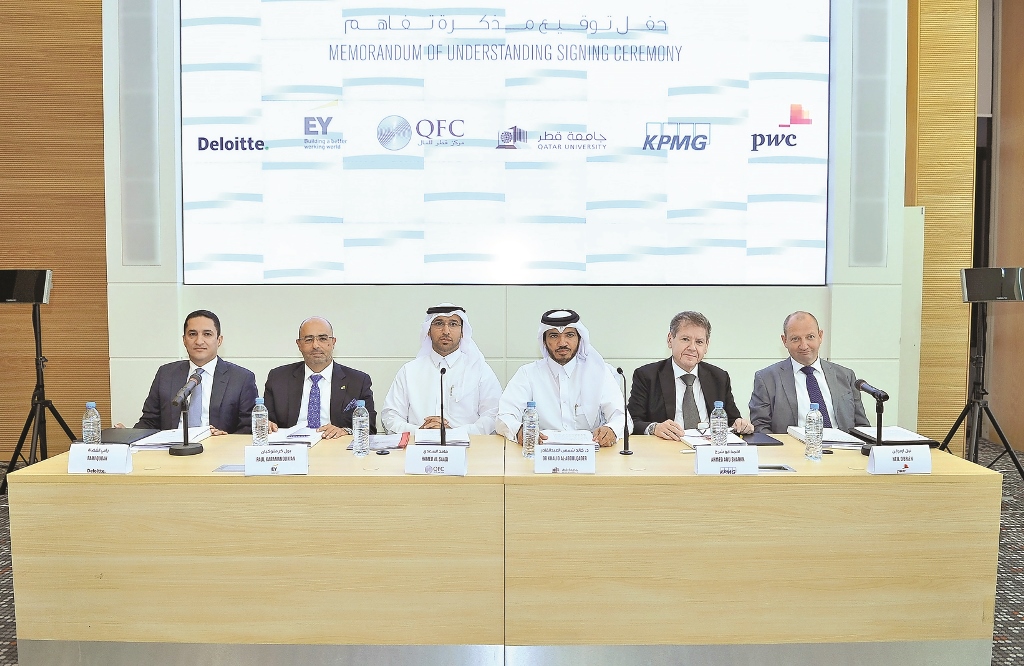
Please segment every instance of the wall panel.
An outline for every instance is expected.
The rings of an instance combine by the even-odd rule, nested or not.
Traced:
[[[1024,266],[1024,235],[1020,232],[1024,225],[1024,190],[1020,187],[1024,174],[1024,76],[1019,65],[1024,60],[1024,42],[1020,39],[1024,26],[1024,2],[1000,2],[997,66],[998,95],[995,105],[995,172],[991,266]],[[1024,390],[1024,357],[1020,352],[1020,341],[1024,335],[1024,303],[1000,303],[989,306],[991,337],[987,364],[991,405],[1002,430],[1013,447],[1024,451],[1024,413],[1018,407],[1018,398]],[[990,432],[988,436],[995,439],[995,432]]]
[[[907,205],[925,206],[919,425],[920,431],[936,439],[943,437],[966,401],[970,308],[962,303],[958,269],[971,265],[973,225],[977,64],[977,3],[973,0],[911,0],[908,9]],[[963,437],[954,440],[952,449],[962,453]]]
[[[77,435],[85,400],[96,400],[106,425],[110,411],[106,278],[100,0],[73,2],[41,1],[0,3],[0,128],[0,268],[53,269],[54,275],[51,302],[41,307],[44,356],[50,359],[45,372],[47,395]],[[30,410],[35,379],[35,355],[30,305],[0,305],[0,374],[0,457],[7,462]],[[55,422],[48,418],[49,454],[68,450],[68,441]]]

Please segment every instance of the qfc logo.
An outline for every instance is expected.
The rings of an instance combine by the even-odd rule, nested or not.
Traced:
[[[412,128],[408,121],[401,116],[393,115],[385,118],[378,124],[377,131],[377,137],[380,144],[386,149],[393,151],[400,150],[408,145],[411,138]]]

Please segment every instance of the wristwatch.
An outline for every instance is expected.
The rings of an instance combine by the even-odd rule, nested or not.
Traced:
[[[658,424],[654,423],[650,423],[647,427],[645,431],[645,435],[654,435],[656,426]]]

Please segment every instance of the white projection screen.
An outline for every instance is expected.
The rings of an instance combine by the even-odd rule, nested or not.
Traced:
[[[820,285],[825,284],[829,153],[829,1],[823,0],[641,0],[624,2],[554,0],[432,5],[318,0],[181,1],[181,148],[184,282],[188,284],[595,284],[599,285],[716,284]]]

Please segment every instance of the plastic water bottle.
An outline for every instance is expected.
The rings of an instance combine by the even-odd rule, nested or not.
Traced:
[[[818,403],[810,403],[810,410],[806,415],[804,428],[805,440],[805,457],[810,460],[815,461],[821,461],[822,455],[823,418],[820,412]]]
[[[369,453],[369,413],[365,406],[365,400],[357,400],[352,419],[353,443],[353,452],[356,457],[366,457]]]
[[[99,445],[101,442],[101,433],[102,427],[101,422],[101,418],[96,408],[96,402],[87,402],[82,422],[82,441],[88,445]]]
[[[724,446],[727,444],[728,418],[722,401],[715,401],[713,410],[710,416],[711,442],[712,446]]]
[[[253,446],[267,446],[269,442],[269,420],[268,411],[264,404],[264,398],[256,397],[251,416]]]
[[[539,438],[539,419],[536,408],[536,402],[530,401],[523,413],[523,421],[522,425],[523,437],[523,457],[530,459],[534,458],[535,452],[535,447]]]

